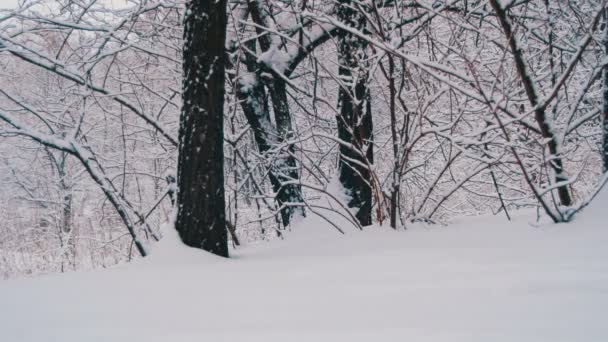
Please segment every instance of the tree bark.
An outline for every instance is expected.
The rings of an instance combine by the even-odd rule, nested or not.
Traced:
[[[237,95],[246,118],[252,129],[256,143],[261,154],[267,153],[272,146],[283,141],[279,132],[272,125],[266,93],[266,91],[257,71],[250,75],[256,80],[250,85],[238,84]],[[303,202],[301,187],[296,184],[283,185],[286,182],[300,179],[295,159],[291,154],[294,150],[291,144],[287,148],[288,152],[284,152],[277,160],[277,165],[273,165],[269,171],[269,178],[275,195],[275,199],[280,209],[281,220],[285,226],[289,225],[294,214],[298,213],[303,216],[305,210],[300,206],[289,206],[285,204]],[[280,114],[282,117],[279,127],[284,127],[286,120],[288,126],[292,127],[288,106],[285,111]]]
[[[266,138],[266,143],[260,144],[261,140],[256,135],[256,141],[261,152],[266,153],[272,145],[279,145],[287,142],[287,146],[279,152],[276,161],[272,166],[269,175],[277,204],[281,207],[280,214],[284,226],[288,226],[295,215],[305,216],[304,206],[288,206],[289,203],[303,203],[302,187],[296,181],[300,179],[296,160],[293,154],[295,150],[293,144],[288,141],[293,135],[292,117],[288,102],[286,82],[282,77],[288,77],[288,74],[280,75],[269,66],[262,62],[253,61],[249,55],[245,61],[249,71],[255,73],[255,79],[254,86],[250,94],[256,98],[248,98],[260,105],[253,109],[264,110],[256,115],[252,111],[248,116],[247,109],[243,107],[248,121],[256,133],[256,126],[258,135]],[[257,24],[256,30],[259,36],[257,40],[262,51],[265,52],[272,48],[272,42],[263,27],[268,27],[268,11],[257,1],[249,0],[247,4],[253,22]],[[264,121],[259,124],[250,119],[262,118],[263,120],[269,119],[268,100],[264,86],[267,88],[272,102],[272,107],[276,125],[274,132],[270,132],[272,125],[266,125]],[[264,78],[260,77],[262,72],[270,76]],[[272,134],[274,142],[270,143],[268,139]],[[255,52],[255,43],[249,49]]]
[[[604,64],[603,69],[603,97],[602,120],[602,151],[603,171],[604,173],[608,172],[608,66]],[[608,56],[608,7],[604,13],[604,31],[603,44],[605,56]]]
[[[554,183],[563,183],[567,181],[567,177],[564,171],[563,162],[559,152],[559,148],[556,136],[549,121],[546,111],[546,107],[541,106],[535,86],[532,80],[520,46],[518,45],[512,25],[506,10],[502,8],[497,0],[490,0],[490,3],[495,13],[509,43],[518,74],[522,82],[529,102],[534,109],[535,119],[540,129],[542,137],[546,139],[549,152],[549,164],[555,175]],[[572,199],[567,185],[563,184],[557,187],[560,203],[565,206],[572,206]]]
[[[339,180],[350,198],[348,206],[356,209],[356,216],[362,226],[372,225],[372,204],[371,173],[366,163],[373,163],[373,130],[369,92],[367,88],[367,73],[360,64],[365,55],[366,41],[342,29],[338,34],[339,77],[345,86],[339,88],[338,105],[340,112],[337,118],[338,134],[339,139],[351,144],[351,146],[340,145]],[[354,8],[354,4],[349,0],[340,0],[337,14],[341,22],[363,32],[365,28],[365,17]]]
[[[279,206],[290,203],[302,203],[303,199],[301,186],[295,183],[284,185],[285,182],[292,182],[300,179],[296,160],[293,154],[295,150],[293,143],[288,142],[293,136],[293,129],[290,111],[287,96],[287,91],[285,81],[274,75],[273,79],[268,81],[268,86],[271,96],[275,121],[277,126],[278,142],[280,144],[287,142],[287,147],[281,150],[277,160],[277,165],[273,167],[272,177],[277,178],[273,181],[273,187],[276,194],[276,199]],[[304,216],[304,210],[303,206],[284,206],[281,211],[281,215],[284,225],[289,225],[292,217],[297,214]]]
[[[191,0],[187,5],[184,22],[183,93],[183,105],[180,120],[178,170],[177,212],[176,227],[183,242],[187,245],[205,250],[221,256],[228,257],[228,248],[225,210],[224,179],[223,126],[225,67],[225,45],[227,20],[226,7],[226,0],[209,1],[205,0]]]

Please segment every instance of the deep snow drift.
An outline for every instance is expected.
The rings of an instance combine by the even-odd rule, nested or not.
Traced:
[[[109,270],[38,277],[0,282],[0,341],[13,342],[161,341],[166,342],[193,341],[449,341],[518,341],[608,341],[608,230],[604,219],[608,205],[608,193],[604,193],[572,224],[532,226],[534,215],[521,215],[511,223],[501,217],[466,218],[447,227],[411,227],[407,232],[393,232],[386,228],[371,228],[364,232],[350,232],[344,237],[318,218],[307,218],[283,240],[247,247],[233,252],[234,258],[226,260],[181,246],[170,232],[150,258]]]

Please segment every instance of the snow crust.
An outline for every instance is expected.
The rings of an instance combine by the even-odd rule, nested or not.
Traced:
[[[223,259],[182,245],[176,233],[166,227],[162,242],[157,245],[149,258],[111,269],[0,282],[0,341],[19,342],[60,341],[64,342],[123,341],[282,341],[506,341],[569,341],[608,341],[608,235],[604,214],[608,204],[608,191],[604,191],[573,223],[558,225],[535,225],[533,213],[520,213],[511,223],[500,217],[464,218],[450,226],[412,226],[406,231],[394,232],[387,228],[371,227],[362,232],[344,226],[347,235],[342,235],[318,217],[307,217],[281,241],[249,246],[233,252],[233,259]]]

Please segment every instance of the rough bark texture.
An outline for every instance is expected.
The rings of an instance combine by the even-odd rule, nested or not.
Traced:
[[[176,228],[183,242],[190,246],[202,249],[221,256],[228,257],[228,250],[224,192],[223,118],[225,69],[224,60],[227,18],[226,13],[226,0],[209,1],[205,0],[193,0],[188,3],[184,22],[183,105],[180,120],[178,171],[177,213]]]
[[[373,162],[372,125],[371,106],[369,100],[369,92],[366,85],[367,77],[365,70],[360,64],[365,55],[366,41],[342,30],[338,35],[339,75],[345,86],[339,88],[338,101],[340,112],[337,118],[338,134],[339,139],[351,145],[340,145],[339,177],[341,184],[351,198],[348,205],[356,210],[356,216],[362,226],[370,225],[372,221],[372,203],[371,174],[366,161]],[[365,17],[353,7],[353,3],[349,0],[340,0],[338,7],[338,17],[343,23],[361,31],[365,30]],[[365,159],[361,154],[366,155]]]

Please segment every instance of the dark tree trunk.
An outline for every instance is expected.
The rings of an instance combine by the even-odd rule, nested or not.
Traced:
[[[300,180],[297,164],[294,154],[295,149],[293,144],[288,142],[293,136],[293,129],[287,96],[287,91],[285,82],[276,75],[268,82],[268,86],[271,96],[275,120],[277,127],[278,139],[277,144],[284,144],[287,140],[287,146],[282,149],[273,167],[273,171],[271,175],[271,179],[276,196],[277,203],[281,206],[285,204],[294,203],[302,203],[303,201],[301,186],[298,184],[283,184],[286,182],[292,182]],[[284,225],[289,225],[291,218],[296,214],[304,215],[304,210],[302,206],[286,206],[281,210],[281,215]],[[273,177],[277,179],[272,180]]]
[[[246,118],[252,129],[256,143],[261,154],[267,153],[272,146],[283,141],[282,135],[290,133],[290,130],[275,130],[271,123],[268,102],[265,89],[258,72],[254,71],[250,76],[254,78],[252,84],[238,84],[237,94]],[[280,207],[285,206],[280,211],[282,221],[285,226],[289,225],[294,214],[299,213],[305,215],[302,207],[289,206],[285,204],[294,203],[301,203],[303,200],[300,186],[296,184],[284,184],[285,182],[299,179],[295,158],[289,152],[293,152],[293,146],[287,146],[288,152],[283,152],[269,171],[269,177],[273,190],[276,194],[275,199]],[[288,108],[282,107],[284,111],[276,117],[278,127],[291,127],[291,120]],[[275,107],[275,116],[278,111]]]
[[[490,0],[490,4],[494,10],[506,37],[507,37],[516,68],[523,85],[530,104],[534,108],[535,118],[540,129],[542,137],[546,139],[549,152],[549,166],[553,169],[556,183],[563,183],[568,180],[564,170],[562,158],[559,152],[557,139],[548,120],[546,109],[548,108],[539,106],[539,98],[535,88],[520,46],[514,34],[512,24],[507,12],[497,0]],[[567,206],[572,205],[572,199],[567,184],[562,184],[557,187],[558,196],[562,205]]]
[[[282,141],[278,132],[271,122],[268,97],[264,83],[260,75],[262,69],[253,57],[246,55],[245,64],[249,74],[239,80],[236,87],[236,94],[248,123],[251,127],[258,150],[263,155],[270,151],[271,147]],[[283,204],[302,202],[301,186],[294,184],[283,185],[286,181],[300,179],[295,166],[295,158],[286,153],[286,162],[281,158],[269,168],[269,177],[275,196],[275,200],[279,207],[283,207],[280,211],[281,219],[285,226],[289,225],[294,214],[299,211],[302,216],[305,210],[301,207],[288,206]],[[255,52],[255,42],[247,48]],[[291,128],[291,118],[289,117],[288,122]],[[288,169],[289,165],[293,165],[292,170]],[[290,115],[288,108],[286,115]],[[282,120],[283,125],[285,120]]]
[[[226,0],[193,0],[188,3],[184,23],[183,106],[180,119],[178,172],[177,213],[176,228],[183,242],[187,245],[205,250],[224,257],[228,257],[228,250],[224,192],[223,120],[225,69],[224,60],[227,17],[226,12]]]
[[[280,145],[291,139],[293,131],[292,119],[287,96],[286,84],[282,77],[288,77],[288,75],[278,75],[275,70],[261,62],[253,61],[249,55],[245,62],[249,71],[255,73],[256,81],[250,95],[257,96],[264,95],[251,100],[261,105],[252,109],[265,111],[256,115],[252,111],[248,116],[247,109],[243,108],[250,124],[256,135],[256,126],[258,126],[256,140],[261,153],[267,152],[272,145]],[[302,203],[303,199],[301,186],[297,182],[300,178],[295,157],[293,156],[294,148],[293,144],[289,144],[281,150],[269,172],[269,176],[275,195],[275,200],[281,209],[280,213],[282,221],[285,226],[289,225],[293,216],[297,214],[304,216],[304,208],[300,206],[289,206],[290,203]],[[257,40],[263,52],[268,51],[271,47],[271,41],[262,27],[268,27],[268,13],[258,1],[249,0],[247,4],[252,20],[259,26],[255,28],[259,36]],[[271,100],[277,130],[270,132],[272,125],[260,125],[248,119],[263,118],[270,118],[268,110],[268,100],[264,87],[268,89]],[[260,72],[264,72],[273,76],[262,79]],[[255,42],[248,49],[255,52]],[[259,138],[266,138],[266,143],[259,144],[264,140]],[[268,139],[269,137],[273,139],[272,144]]]
[[[358,210],[355,215],[363,227],[372,224],[372,203],[371,174],[366,161],[373,162],[373,132],[371,110],[369,99],[369,91],[366,86],[367,78],[367,73],[361,62],[365,55],[366,41],[344,31],[338,33],[338,42],[339,76],[345,86],[339,88],[338,103],[340,112],[337,118],[338,137],[351,146],[340,145],[339,178],[343,187],[351,198],[347,206]],[[365,17],[354,8],[350,0],[339,0],[338,17],[341,22],[363,32],[365,28]]]
[[[608,172],[608,66],[604,65],[603,70],[603,102],[602,125],[602,134],[603,138],[602,147],[603,173]],[[606,9],[604,13],[604,31],[603,44],[605,56],[608,56],[608,9]]]

